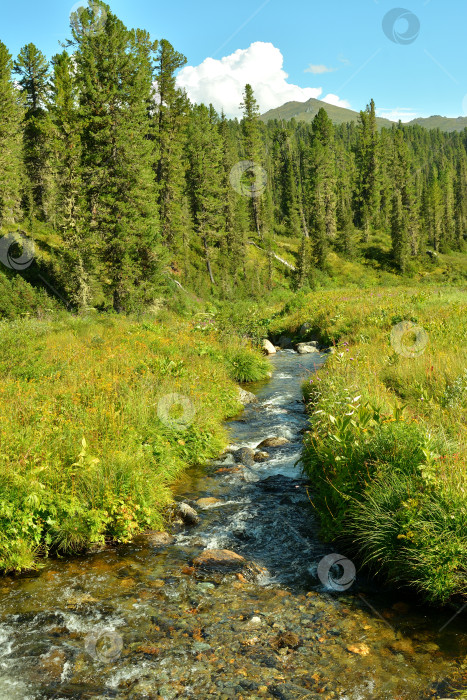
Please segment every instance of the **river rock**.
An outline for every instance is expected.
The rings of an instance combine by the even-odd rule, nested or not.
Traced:
[[[304,688],[291,683],[285,683],[283,684],[270,686],[269,689],[270,693],[275,697],[281,700],[299,700],[303,698],[317,698],[321,696],[311,692]]]
[[[311,344],[316,341],[310,341],[312,342],[299,343],[297,346],[297,352],[300,354],[308,354],[315,353],[319,352],[317,345]]]
[[[278,447],[289,443],[289,440],[283,437],[269,437],[261,442],[257,447],[259,449],[267,447]]]
[[[279,339],[278,344],[281,349],[292,349],[293,347],[293,342],[291,338],[287,336],[281,336]]]
[[[201,554],[194,558],[193,562],[193,566],[197,568],[234,572],[243,570],[247,564],[246,560],[240,555],[230,550],[212,549],[206,549]]]
[[[255,453],[254,457],[254,461],[257,462],[262,462],[266,461],[269,457],[269,453],[268,453],[264,451],[259,451]]]
[[[250,448],[245,447],[239,449],[234,452],[234,458],[237,463],[240,463],[246,466],[252,466],[254,463],[255,451]]]
[[[198,506],[204,508],[209,506],[218,504],[222,502],[221,500],[213,497],[207,497],[205,498],[201,498],[196,501],[196,502]]]
[[[276,354],[276,350],[273,344],[267,339],[263,339],[262,343],[262,347],[265,354],[270,355]]]
[[[136,538],[137,539],[143,540],[152,546],[157,547],[161,547],[169,545],[173,543],[176,539],[170,533],[163,531],[152,531],[150,532],[144,533]]]
[[[56,649],[40,657],[40,665],[50,680],[59,680],[62,674],[66,660],[66,656],[63,650]]]
[[[245,390],[240,387],[238,387],[239,399],[242,404],[242,405],[246,405],[257,402],[257,397],[251,392]]]
[[[200,519],[198,515],[194,509],[186,503],[177,504],[176,513],[183,521],[187,525],[195,525],[199,523]]]
[[[274,649],[289,648],[295,649],[301,645],[301,641],[297,634],[289,631],[285,631],[278,634],[270,643]]]

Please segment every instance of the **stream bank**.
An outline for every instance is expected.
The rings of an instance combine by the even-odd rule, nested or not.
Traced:
[[[192,469],[178,486],[177,497],[195,507],[200,517],[199,525],[175,527],[173,542],[160,543],[143,536],[131,544],[84,556],[47,562],[41,571],[3,579],[0,583],[0,699],[16,700],[124,698],[134,700],[149,698],[302,698],[337,700],[417,700],[452,697],[444,679],[466,675],[467,636],[458,617],[446,625],[452,613],[421,608],[398,592],[381,592],[357,574],[356,584],[341,593],[319,579],[318,565],[333,550],[319,541],[310,498],[313,487],[302,478],[296,463],[300,456],[302,431],[308,426],[301,395],[301,380],[325,361],[325,356],[315,354],[302,356],[286,349],[271,359],[275,369],[272,379],[252,386],[259,402],[250,404],[230,425],[231,451],[205,469]],[[193,566],[198,556],[207,549],[234,551],[248,563],[228,572]],[[263,448],[270,455],[263,462],[248,461],[246,448],[255,449],[267,437],[281,437],[288,441],[280,446]]]

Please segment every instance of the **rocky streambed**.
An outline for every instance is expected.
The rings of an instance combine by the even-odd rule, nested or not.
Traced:
[[[228,453],[205,469],[193,469],[178,487],[176,516],[171,534],[144,535],[131,544],[75,558],[49,561],[39,573],[0,579],[0,700],[131,698],[220,698],[317,698],[349,700],[408,700],[455,697],[455,689],[467,686],[467,638],[464,615],[418,607],[416,601],[397,591],[381,591],[357,572],[345,582],[342,565],[328,566],[328,577],[323,577],[323,561],[331,563],[334,550],[319,541],[312,508],[313,486],[301,477],[297,464],[306,422],[300,389],[301,380],[325,361],[320,353],[301,355],[285,349],[271,359],[275,369],[272,380],[253,386],[257,399],[230,425],[232,444]]]

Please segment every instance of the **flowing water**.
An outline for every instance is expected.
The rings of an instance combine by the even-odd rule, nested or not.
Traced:
[[[317,575],[319,562],[334,550],[319,541],[311,503],[314,486],[303,480],[296,462],[300,455],[301,435],[307,423],[300,391],[301,380],[325,361],[322,355],[301,356],[286,350],[272,359],[275,371],[272,380],[253,386],[259,400],[229,424],[233,449],[257,446],[265,437],[286,437],[289,443],[268,449],[267,461],[249,463],[245,452],[240,462],[231,452],[205,469],[192,469],[178,488],[177,498],[195,506],[201,518],[198,526],[174,525],[174,542],[162,547],[142,536],[133,543],[80,557],[47,561],[41,572],[0,579],[0,700],[142,698],[304,698],[354,700],[418,700],[453,696],[453,687],[467,687],[467,638],[464,612],[449,620],[455,612],[418,608],[416,600],[396,591],[381,591],[358,574],[354,586],[337,591],[333,581],[342,581],[342,568],[331,568],[328,579]],[[206,548],[231,549],[255,565],[236,572],[207,571],[191,566],[193,558]]]

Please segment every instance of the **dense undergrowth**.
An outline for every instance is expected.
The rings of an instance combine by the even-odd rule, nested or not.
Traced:
[[[351,555],[398,585],[411,585],[429,601],[440,603],[467,597],[467,302],[466,289],[422,287],[377,289],[372,291],[340,290],[296,297],[270,325],[271,333],[296,333],[306,321],[305,338],[315,338],[336,348],[323,370],[305,382],[304,391],[310,414],[310,429],[305,439],[303,466],[313,483],[313,500],[326,538],[339,541]],[[391,330],[405,320],[425,330],[426,337],[415,328],[402,334]]]
[[[198,317],[190,322],[165,311],[159,318],[136,321],[118,315],[75,317],[64,313],[40,319],[28,318],[0,324],[0,570],[33,568],[42,554],[76,552],[102,540],[127,541],[140,529],[163,527],[164,507],[172,500],[170,486],[189,464],[202,463],[220,453],[227,442],[221,421],[241,410],[236,382],[266,377],[270,364],[245,340],[231,332],[227,335]]]

